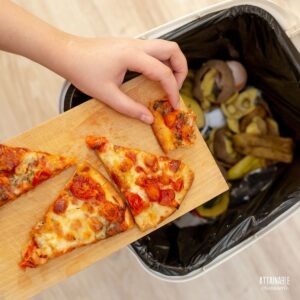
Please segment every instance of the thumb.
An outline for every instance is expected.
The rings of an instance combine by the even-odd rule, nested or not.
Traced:
[[[106,104],[115,110],[121,113],[133,118],[138,119],[145,123],[150,124],[153,122],[153,116],[147,107],[142,104],[135,101],[120,90],[119,87],[114,84],[108,84],[104,90],[102,85],[101,93],[97,93],[94,97]]]

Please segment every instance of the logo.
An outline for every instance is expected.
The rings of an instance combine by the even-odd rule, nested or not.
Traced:
[[[281,291],[288,290],[290,285],[290,277],[288,276],[260,276],[259,279],[259,283],[261,287],[261,289],[266,290]]]

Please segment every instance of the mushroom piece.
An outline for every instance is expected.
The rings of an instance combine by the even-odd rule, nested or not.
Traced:
[[[253,88],[250,88],[245,91],[239,94],[235,94],[229,99],[224,103],[221,104],[221,108],[227,118],[239,119],[246,115],[255,109],[256,105],[257,99],[260,93],[257,89]]]
[[[240,158],[240,155],[234,150],[231,138],[231,133],[224,128],[220,129],[216,130],[214,134],[213,145],[213,153],[217,159],[221,162],[231,165],[236,163]]]
[[[234,80],[233,75],[230,69],[227,64],[223,61],[219,60],[210,60],[203,64],[201,68],[196,72],[195,77],[193,93],[194,97],[202,103],[206,103],[207,106],[207,101],[217,104],[219,104],[227,100],[235,91]]]

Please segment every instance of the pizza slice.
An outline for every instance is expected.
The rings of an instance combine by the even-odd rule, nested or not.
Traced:
[[[0,144],[0,206],[14,199],[28,191],[47,179],[54,176],[75,163],[75,159],[39,151],[33,151],[25,148],[11,147],[6,145]]]
[[[154,117],[154,121],[152,125],[152,128],[155,135],[164,152],[166,153],[179,147],[184,146],[190,145],[194,143],[196,137],[195,132],[195,124],[196,116],[191,110],[187,111],[181,110],[177,110],[173,109],[173,108],[168,100],[156,100],[150,104],[149,108],[152,113]]]
[[[180,205],[191,186],[193,179],[193,173],[188,166],[179,160],[171,159],[165,156],[160,156],[152,154],[139,150],[126,148],[121,146],[114,145],[108,141],[105,137],[97,137],[91,136],[86,138],[86,142],[90,148],[95,150],[103,163],[107,171],[126,199],[136,223],[142,231],[156,226],[174,212]]]
[[[70,181],[60,193],[54,202],[47,211],[42,221],[38,222],[33,228],[31,232],[30,241],[25,250],[20,266],[23,268],[29,267],[33,268],[45,263],[50,259],[64,254],[82,246],[102,240],[131,228],[134,224],[130,213],[124,202],[107,179],[93,168],[87,163],[81,163]]]

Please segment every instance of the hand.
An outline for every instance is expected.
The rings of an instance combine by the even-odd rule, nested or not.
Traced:
[[[95,98],[100,100],[119,112],[140,120],[149,124],[153,122],[153,117],[150,111],[144,105],[136,102],[122,92],[119,88],[123,81],[127,70],[134,71],[142,74],[152,80],[160,82],[174,108],[177,108],[179,103],[179,91],[187,74],[187,63],[185,57],[176,43],[162,40],[145,40],[118,38],[83,38],[71,36],[67,44],[66,51],[60,67],[60,73],[69,80],[79,89],[85,93]]]
[[[74,36],[61,31],[40,20],[10,1],[2,0],[0,12],[0,49],[22,55],[52,70],[58,74],[66,78],[82,91],[91,96],[102,101],[116,110],[127,115],[141,120],[147,123],[152,123],[153,117],[149,110],[144,106],[125,95],[119,88],[122,83],[127,70],[138,72],[155,81],[159,81],[164,89],[172,105],[176,108],[179,100],[179,90],[187,74],[187,61],[176,43],[162,40],[145,40],[118,38],[83,38]]]

